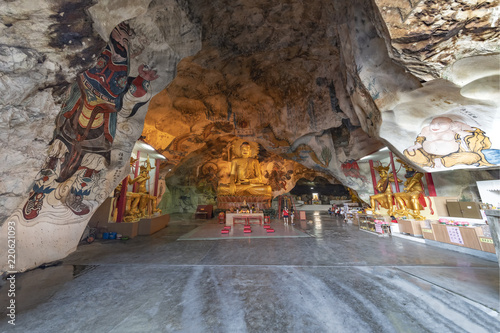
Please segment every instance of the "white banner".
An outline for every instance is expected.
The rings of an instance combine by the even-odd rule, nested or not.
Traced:
[[[451,242],[459,244],[464,245],[464,242],[461,235],[460,229],[457,227],[447,226],[447,229],[449,236]]]

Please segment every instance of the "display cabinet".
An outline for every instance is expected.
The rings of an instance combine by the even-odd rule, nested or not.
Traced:
[[[382,216],[363,214],[359,214],[358,217],[359,229],[364,230],[378,234],[383,235],[390,235],[391,233],[390,228],[390,224],[387,222],[385,222]]]
[[[481,227],[469,227],[440,224],[432,223],[432,229],[435,235],[435,239],[438,241],[450,244],[459,246],[466,247],[478,250],[482,250],[479,237],[478,236],[478,232],[481,233],[482,231]]]

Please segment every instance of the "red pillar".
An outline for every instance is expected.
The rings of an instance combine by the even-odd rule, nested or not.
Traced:
[[[432,174],[430,173],[425,173],[425,175],[429,196],[433,197],[437,196],[434,183],[433,181]]]
[[[393,173],[394,178],[395,182],[395,185],[396,193],[400,192],[399,184],[397,180],[397,173],[396,173],[394,161],[392,152],[389,152],[390,159]]]
[[[370,169],[372,178],[372,181],[375,195],[376,194],[378,194],[377,185],[377,183],[375,173],[373,166],[373,161],[371,160],[369,160]]]
[[[134,177],[137,178],[139,174],[140,166],[140,151],[137,151],[137,161],[135,163],[135,170]],[[136,193],[138,185],[137,182],[133,184],[133,188],[132,191]]]
[[[128,180],[129,176],[128,176],[123,179],[122,184],[121,190],[119,198],[117,205],[118,212],[117,213],[117,221],[115,222],[123,222],[124,212],[125,214],[126,202],[126,196],[128,184]]]
[[[161,160],[157,159],[155,161],[155,169],[154,190],[154,196],[156,197],[158,194],[159,176],[160,162],[160,161]]]

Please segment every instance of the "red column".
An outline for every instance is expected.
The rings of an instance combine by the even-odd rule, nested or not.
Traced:
[[[137,161],[135,163],[135,170],[134,177],[137,178],[139,174],[140,166],[140,151],[137,151]],[[136,193],[138,185],[137,182],[133,184],[133,188],[132,191]]]
[[[392,169],[395,182],[395,185],[396,193],[400,192],[399,184],[397,180],[397,173],[396,173],[394,161],[392,152],[390,151],[389,153]]]
[[[375,195],[376,194],[378,194],[377,187],[377,183],[375,175],[375,172],[373,166],[373,161],[371,160],[369,160],[370,169],[372,178],[372,181]]]
[[[128,176],[123,179],[122,184],[121,190],[119,198],[117,205],[118,212],[117,213],[117,221],[115,222],[123,222],[124,212],[125,214],[126,202],[126,196],[128,184],[128,180],[129,176]]]
[[[433,180],[432,175],[431,173],[425,173],[425,175],[429,196],[433,197],[437,196]]]
[[[160,163],[160,159],[156,159],[155,162],[155,169],[154,190],[154,196],[156,197],[158,194],[159,176]]]

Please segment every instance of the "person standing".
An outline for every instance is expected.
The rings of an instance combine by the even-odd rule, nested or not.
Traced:
[[[289,212],[287,207],[284,207],[283,211],[282,214],[283,212],[284,223],[287,224],[288,224]]]

